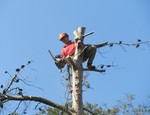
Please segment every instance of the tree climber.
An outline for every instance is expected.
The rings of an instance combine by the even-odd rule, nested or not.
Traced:
[[[57,64],[61,63],[62,65],[62,62],[65,66],[64,60],[65,62],[65,57],[70,56],[72,58],[73,58],[75,51],[75,43],[70,40],[69,39],[69,35],[66,33],[61,33],[59,36],[59,40],[63,42],[65,45],[62,50],[61,54],[56,56],[55,59],[56,57],[56,62]],[[87,44],[84,44],[84,47],[86,47],[83,52],[83,58],[82,60],[83,62],[87,61],[87,69],[95,69],[95,66],[92,65],[93,61],[95,57],[96,51],[96,46]],[[58,59],[58,63],[57,61]]]

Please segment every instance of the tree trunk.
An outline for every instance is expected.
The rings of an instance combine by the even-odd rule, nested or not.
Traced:
[[[82,60],[82,52],[84,48],[83,41],[83,36],[85,31],[85,27],[80,27],[74,32],[75,36],[75,47],[76,45],[75,55],[73,61],[74,59],[75,68],[73,65],[72,68],[72,78],[73,82],[72,80],[73,85],[72,96],[72,108],[74,109],[75,113],[72,115],[83,115],[83,107],[82,92],[82,81],[83,75]]]

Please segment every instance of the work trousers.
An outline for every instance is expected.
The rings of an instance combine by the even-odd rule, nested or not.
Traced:
[[[95,57],[96,51],[96,47],[91,45],[87,45],[87,46],[83,53],[83,62],[87,61],[87,65],[92,65],[93,61]]]

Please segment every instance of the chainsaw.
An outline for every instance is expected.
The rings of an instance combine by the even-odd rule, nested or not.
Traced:
[[[54,55],[50,52],[52,51],[48,50],[49,53],[53,60],[54,60],[55,64],[60,71],[61,73],[62,71],[62,67],[63,69],[65,65],[66,64],[62,61],[61,56],[58,56],[54,57]]]

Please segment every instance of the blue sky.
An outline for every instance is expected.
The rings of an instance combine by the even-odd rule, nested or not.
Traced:
[[[52,59],[49,55],[47,51],[49,48],[55,56],[60,53],[63,45],[58,39],[59,34],[62,32],[67,32],[72,40],[74,36],[72,32],[80,26],[86,27],[86,32],[94,31],[94,34],[85,38],[85,43],[95,44],[106,41],[110,43],[121,41],[128,43],[133,43],[140,39],[144,41],[150,40],[150,4],[149,0],[96,0],[92,1],[78,0],[74,1],[66,0],[62,1],[58,0],[53,1],[49,0],[27,0],[23,1],[17,0],[0,0],[0,54],[1,52],[0,61],[0,84],[8,85],[7,84],[10,78],[8,75],[4,74],[5,70],[9,71],[10,74],[15,74],[15,69],[23,64],[26,64],[29,60],[33,60],[32,64],[22,71],[20,77],[24,78],[28,77],[29,83],[44,89],[42,90],[24,85],[20,83],[21,87],[26,88],[26,94],[41,96],[62,104],[66,101],[64,97],[65,88],[61,82],[65,83],[65,80],[61,77],[66,75],[59,72]],[[116,100],[123,98],[126,93],[135,94],[136,96],[135,104],[143,103],[144,104],[150,103],[150,100],[146,97],[150,96],[150,87],[149,83],[150,79],[150,71],[149,67],[150,63],[150,47],[144,44],[140,48],[130,47],[124,47],[126,51],[122,50],[121,46],[107,47],[99,49],[103,56],[101,56],[98,52],[93,63],[97,66],[101,64],[113,64],[118,66],[107,68],[106,74],[102,74],[93,72],[88,72],[89,75],[87,79],[93,89],[86,90],[84,93],[84,102],[96,103],[100,105],[105,103],[109,106],[113,106],[116,105]]]

